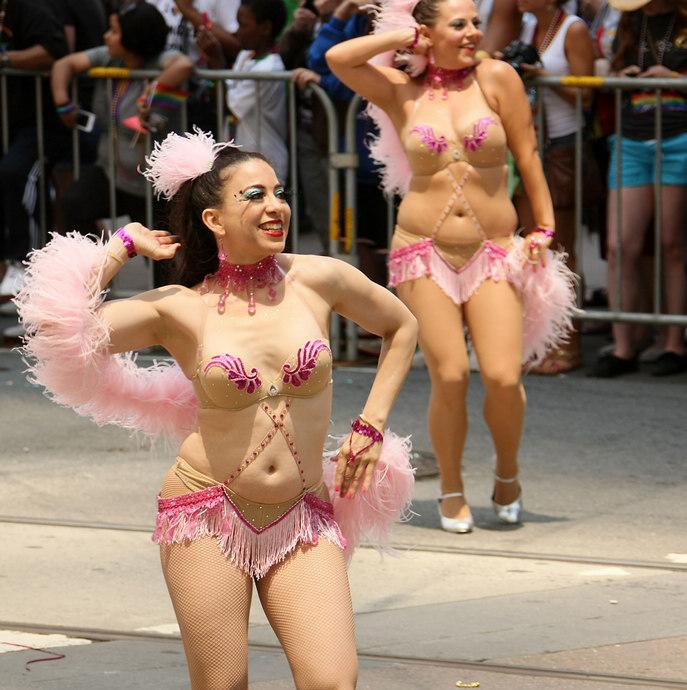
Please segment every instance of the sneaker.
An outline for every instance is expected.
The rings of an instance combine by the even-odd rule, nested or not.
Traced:
[[[0,297],[14,297],[21,289],[24,283],[24,276],[25,270],[20,262],[11,262],[8,266],[3,279],[0,285]]]
[[[590,377],[605,378],[614,378],[624,374],[636,372],[638,369],[638,362],[636,356],[630,359],[620,358],[611,353],[607,353],[599,357],[597,361],[587,375]]]
[[[666,351],[661,354],[654,362],[650,372],[652,376],[660,377],[661,376],[667,376],[681,373],[687,370],[687,355],[677,353],[670,351]]]

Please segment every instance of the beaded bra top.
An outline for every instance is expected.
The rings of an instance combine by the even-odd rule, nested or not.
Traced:
[[[433,175],[451,163],[463,161],[474,167],[491,167],[505,165],[507,150],[506,134],[497,114],[490,109],[475,78],[472,84],[463,91],[466,102],[461,109],[461,122],[448,122],[446,116],[447,110],[445,102],[419,99],[415,103],[414,116],[419,115],[420,108],[428,112],[421,116],[422,120],[432,119],[436,122],[444,122],[444,127],[451,128],[451,135],[436,125],[421,121],[419,117],[413,117],[404,136],[404,147],[414,175],[418,176]]]
[[[313,339],[303,344],[294,355],[283,364],[277,375],[269,378],[256,368],[246,364],[241,357],[226,353],[218,354],[202,359],[198,364],[195,375],[192,380],[201,408],[218,408],[232,410],[239,410],[269,398],[282,396],[295,397],[311,397],[321,392],[331,383],[332,365],[331,351],[328,344],[320,339]]]

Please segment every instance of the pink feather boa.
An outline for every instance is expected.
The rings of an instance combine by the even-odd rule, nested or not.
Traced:
[[[389,548],[392,525],[397,521],[407,519],[411,513],[410,507],[414,485],[414,471],[410,462],[411,443],[409,437],[400,437],[387,429],[385,434],[379,460],[376,465],[373,480],[368,491],[364,493],[358,490],[352,499],[341,498],[334,490],[337,450],[326,454],[324,466],[324,481],[329,491],[334,510],[334,516],[347,543],[346,554],[349,559],[354,549],[364,540],[379,549]],[[336,441],[340,445],[345,437],[337,437]]]
[[[369,103],[366,110],[367,115],[376,123],[379,133],[376,137],[371,137],[368,143],[372,158],[380,167],[383,189],[389,195],[396,193],[403,195],[407,192],[412,175],[410,164],[399,136],[389,116],[379,106]],[[418,0],[382,0],[375,12],[374,33],[379,34],[402,28],[419,27],[412,14]],[[372,57],[371,64],[387,67],[396,67],[406,65],[410,75],[416,77],[422,74],[427,66],[427,57],[422,55],[405,54],[389,51]]]
[[[114,424],[155,437],[163,434],[180,439],[196,427],[196,398],[191,384],[176,364],[157,363],[148,368],[138,367],[132,354],[112,355],[108,351],[110,337],[108,326],[97,313],[105,298],[105,291],[92,294],[91,289],[106,258],[106,249],[103,243],[71,232],[67,237],[55,234],[44,248],[31,253],[27,264],[25,285],[15,299],[21,320],[26,328],[25,342],[21,351],[27,363],[29,381],[45,388],[49,398],[102,425]]]

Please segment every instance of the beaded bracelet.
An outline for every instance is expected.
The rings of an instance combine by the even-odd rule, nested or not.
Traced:
[[[131,258],[135,257],[137,254],[135,250],[135,246],[133,240],[129,234],[123,226],[115,232],[114,237],[118,237],[120,239],[127,251],[128,257]]]
[[[416,26],[417,27],[413,27],[415,32],[414,39],[411,45],[410,46],[410,50],[413,51],[415,50],[418,44],[420,35],[420,31],[418,27]]]
[[[383,433],[368,422],[361,416],[359,416],[351,422],[351,427],[352,431],[357,434],[368,437],[370,440],[364,447],[357,451],[352,451],[352,438],[349,436],[349,458],[346,464],[354,464],[358,456],[363,453],[375,444],[383,442]]]
[[[548,237],[554,237],[555,231],[545,226],[538,225],[531,231],[534,233],[541,233]]]

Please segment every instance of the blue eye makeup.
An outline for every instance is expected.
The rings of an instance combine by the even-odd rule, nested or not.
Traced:
[[[238,201],[254,201],[263,200],[266,195],[265,189],[261,186],[253,186],[245,189],[236,194],[235,197]],[[290,198],[290,192],[282,185],[275,187],[273,194],[280,201],[288,202]]]
[[[288,201],[290,197],[290,192],[285,187],[281,186],[276,188],[274,193],[276,198],[283,201]]]
[[[264,190],[260,187],[250,187],[242,192],[241,191],[241,196],[243,200],[249,201],[258,200],[264,198],[265,194]]]

